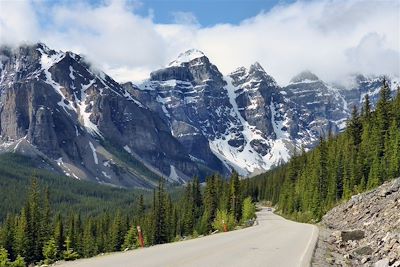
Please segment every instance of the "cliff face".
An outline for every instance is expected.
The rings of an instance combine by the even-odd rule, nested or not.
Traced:
[[[386,183],[372,191],[354,196],[348,202],[338,206],[333,209],[324,216],[321,223],[322,229],[314,259],[314,266],[400,266],[400,178]]]
[[[0,50],[1,67],[0,96],[0,151],[11,151],[32,154],[36,153],[57,165],[65,174],[78,179],[90,179],[98,182],[122,186],[150,186],[156,182],[148,177],[164,176],[169,178],[173,172],[171,181],[180,183],[198,173],[198,167],[191,159],[185,149],[178,140],[171,135],[168,125],[155,113],[150,110],[131,95],[119,84],[102,72],[94,69],[78,55],[68,52],[54,51],[42,44],[23,46],[16,49],[4,48]]]

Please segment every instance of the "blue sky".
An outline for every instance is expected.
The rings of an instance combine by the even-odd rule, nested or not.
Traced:
[[[205,26],[210,26],[221,23],[239,24],[243,20],[255,16],[263,11],[268,11],[276,5],[281,4],[295,2],[290,0],[283,1],[281,0],[146,0],[142,1],[142,6],[138,7],[137,12],[143,15],[147,15],[149,10],[153,10],[155,23],[169,23],[174,22],[176,12],[189,12],[195,16],[200,25]]]
[[[133,7],[133,13],[146,17],[150,15],[155,23],[167,24],[179,22],[183,20],[193,18],[200,26],[207,27],[223,23],[237,24],[246,19],[256,16],[262,12],[266,12],[278,5],[286,5],[295,2],[295,0],[128,0],[129,4]],[[108,0],[88,0],[84,1],[72,0],[45,0],[43,3],[48,6],[53,7],[59,5],[63,5],[71,7],[75,5],[79,2],[80,4],[85,3],[94,7],[98,7],[107,4]],[[47,24],[52,22],[48,20],[48,13],[43,13],[41,22],[45,28]]]

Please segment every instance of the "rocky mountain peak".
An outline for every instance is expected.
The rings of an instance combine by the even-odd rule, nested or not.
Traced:
[[[186,83],[190,83],[194,85],[203,85],[207,83],[213,83],[217,86],[212,87],[220,89],[224,86],[223,75],[219,71],[217,67],[210,62],[203,52],[195,49],[191,49],[179,55],[177,59],[173,61],[166,67],[155,71],[150,74],[150,80],[155,82],[158,81],[166,82],[171,85],[177,81]]]
[[[35,49],[41,49],[46,52],[47,52],[47,53],[51,51],[51,50],[45,43],[39,42],[37,43],[33,46],[37,48]]]
[[[191,49],[179,54],[179,56],[167,66],[170,66],[168,67],[177,66],[181,66],[194,60],[197,59],[205,57],[205,54],[201,51],[197,49]]]
[[[264,68],[263,68],[259,62],[256,62],[250,66],[249,70],[250,74],[252,72],[257,72],[257,71],[261,72],[265,72]]]
[[[235,86],[239,84],[253,83],[257,83],[258,84],[263,83],[267,85],[267,86],[276,87],[278,86],[276,82],[273,77],[268,74],[267,73],[264,69],[259,62],[255,62],[255,63],[251,65],[248,69],[244,67],[240,67],[235,70],[235,71],[232,72],[227,76],[233,79],[233,83]]]
[[[278,87],[278,86],[274,78],[268,74],[258,61],[256,62],[250,66],[248,73],[248,78],[247,78],[249,81],[266,83],[264,84],[267,86],[273,88]]]
[[[314,82],[319,80],[318,76],[317,76],[313,73],[311,71],[305,70],[307,71],[303,71],[295,76],[290,80],[290,83]]]

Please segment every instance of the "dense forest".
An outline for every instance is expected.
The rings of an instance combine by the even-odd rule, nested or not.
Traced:
[[[36,176],[40,182],[41,189],[50,188],[51,194],[50,194],[52,209],[66,215],[71,211],[79,212],[84,215],[97,215],[105,211],[118,209],[118,208],[129,211],[133,211],[134,203],[138,201],[140,195],[144,195],[145,201],[148,206],[151,199],[151,191],[138,189],[130,190],[101,185],[96,183],[74,179],[70,177],[59,175],[50,169],[50,165],[39,159],[32,158],[12,153],[0,155],[0,222],[4,221],[7,214],[17,214],[25,204],[27,197],[27,190],[30,186],[32,181],[32,176]],[[175,199],[175,193],[171,196]]]
[[[158,187],[152,193],[151,205],[146,207],[144,198],[141,194],[129,210],[121,209],[107,209],[97,214],[83,210],[81,211],[69,210],[67,216],[52,208],[51,197],[52,189],[40,187],[38,178],[32,177],[29,191],[22,209],[18,214],[8,214],[0,229],[0,266],[23,266],[27,263],[35,263],[42,262],[48,264],[60,259],[73,260],[82,257],[88,257],[103,253],[136,248],[141,246],[141,239],[145,247],[209,234],[215,230],[231,230],[237,226],[251,222],[255,215],[255,206],[249,197],[245,198],[244,192],[247,191],[248,180],[241,181],[236,173],[233,173],[229,181],[217,175],[208,177],[205,186],[201,186],[197,177],[190,183],[186,185],[180,199],[173,201],[166,189],[162,179]],[[140,226],[140,235],[136,226]]]
[[[299,221],[318,221],[329,210],[339,202],[348,199],[353,195],[376,187],[386,181],[400,176],[400,87],[397,91],[397,95],[393,99],[387,81],[383,81],[383,85],[380,91],[380,98],[377,103],[375,111],[371,111],[369,96],[367,94],[360,112],[354,106],[351,118],[349,118],[345,132],[338,135],[320,139],[320,144],[310,152],[300,151],[295,152],[289,163],[251,179],[249,194],[256,199],[268,200],[277,205],[282,214]]]

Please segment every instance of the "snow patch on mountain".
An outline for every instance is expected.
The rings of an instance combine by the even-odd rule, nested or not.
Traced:
[[[128,145],[126,145],[122,148],[124,148],[124,150],[130,154],[132,154],[132,151]]]
[[[80,100],[77,100],[76,103],[79,108],[79,114],[82,121],[83,126],[87,129],[89,133],[94,134],[96,134],[101,137],[102,135],[98,128],[96,124],[93,123],[90,119],[90,117],[92,113],[88,110],[89,105],[90,107],[90,103],[87,103],[87,96],[86,91],[95,83],[94,79],[89,82],[89,83],[85,85],[81,85]]]
[[[175,182],[179,182],[179,177],[177,173],[174,165],[170,165],[170,172],[169,179]]]
[[[93,156],[95,164],[98,165],[99,161],[98,163],[98,159],[96,149],[91,141],[89,141],[89,145],[92,151]]]
[[[70,114],[67,110],[71,110],[76,112],[76,110],[66,98],[62,91],[62,86],[56,82],[52,79],[52,76],[49,70],[52,66],[60,61],[65,57],[65,53],[60,52],[50,56],[44,52],[44,50],[40,48],[36,49],[41,53],[41,57],[40,62],[44,73],[46,78],[45,82],[53,87],[57,93],[61,96],[61,100],[58,103],[59,106],[63,108],[66,113],[70,115]]]
[[[173,61],[168,65],[169,67],[176,66],[180,66],[185,63],[187,63],[195,59],[200,58],[205,56],[203,52],[199,50],[195,49],[192,49],[180,54],[177,59]]]
[[[70,70],[69,77],[73,80],[75,80],[74,71],[73,67],[71,66],[69,66],[69,72]]]
[[[263,137],[262,133],[244,119],[239,110],[237,103],[237,92],[241,89],[233,86],[231,77],[225,77],[227,84],[226,88],[232,108],[231,114],[239,119],[241,125],[231,125],[232,127],[227,134],[219,138],[210,141],[210,147],[216,156],[231,166],[242,175],[246,175],[258,173],[269,169],[290,158],[290,145],[289,134],[281,129],[287,126],[288,121],[284,119],[279,119],[277,108],[274,103],[270,102],[270,107],[272,115],[272,122],[276,136],[276,140],[268,140]],[[243,129],[241,132],[245,140],[244,146],[236,147],[230,145],[229,141],[235,137],[235,132],[232,128],[239,129]],[[252,141],[259,142],[268,145],[270,149],[267,154],[263,156],[255,150],[252,145]]]

